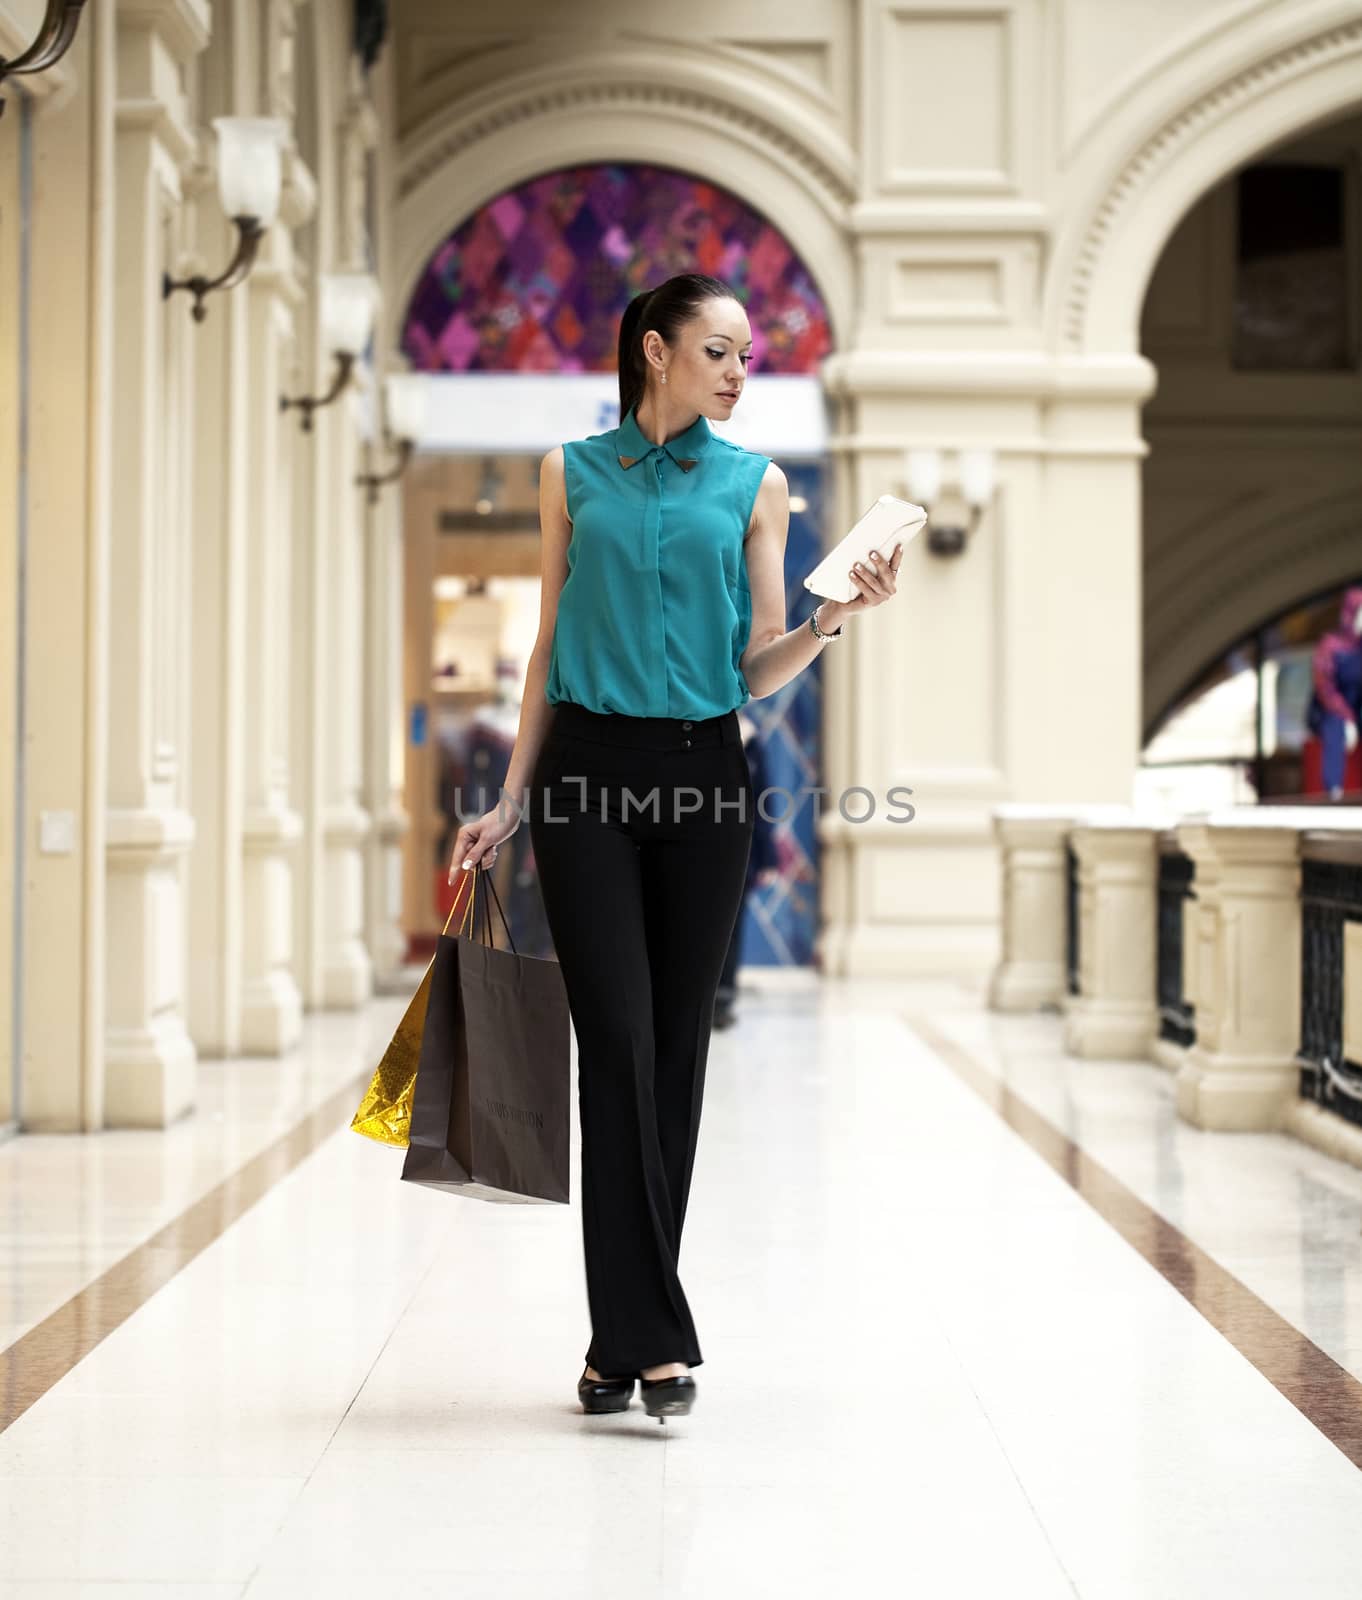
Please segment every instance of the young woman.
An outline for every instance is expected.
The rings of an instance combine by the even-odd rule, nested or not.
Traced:
[[[541,467],[542,587],[539,633],[528,667],[518,732],[500,805],[457,832],[451,872],[494,863],[498,846],[528,817],[545,907],[578,1042],[582,1217],[587,1290],[593,1333],[577,1395],[588,1413],[625,1410],[639,1378],[646,1412],[661,1419],[691,1409],[702,1351],[678,1274],[679,1247],[696,1147],[715,994],[742,893],[756,807],[736,709],[785,685],[842,632],[843,619],[893,597],[900,554],[850,574],[859,595],[850,605],[824,600],[806,624],[786,630],[784,554],[789,512],[787,481],[777,465],[712,433],[708,423],[731,417],[747,379],[753,336],[743,307],[722,281],[687,273],[632,299],[619,332],[620,426],[551,450]]]

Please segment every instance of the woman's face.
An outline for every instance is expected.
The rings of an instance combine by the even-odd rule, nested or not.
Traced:
[[[704,301],[695,317],[681,328],[676,344],[669,347],[654,329],[644,334],[644,352],[653,369],[653,383],[659,383],[658,394],[674,408],[698,412],[710,420],[723,421],[730,417],[745,385],[752,346],[752,333],[746,313],[737,300],[716,298]],[[666,386],[660,386],[661,369],[667,372]]]

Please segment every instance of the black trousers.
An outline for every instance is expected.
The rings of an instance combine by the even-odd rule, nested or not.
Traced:
[[[551,937],[560,963],[578,1045],[583,1244],[592,1334],[586,1362],[605,1376],[622,1376],[674,1360],[698,1367],[703,1357],[678,1270],[680,1243],[697,1143],[716,987],[741,903],[756,806],[736,712],[697,722],[596,713],[566,701],[558,704],[526,797],[526,810]]]
[[[742,919],[741,912],[745,899],[745,893],[740,899],[739,910],[721,970],[721,974],[716,991],[716,999],[732,1007],[736,1002],[740,956]]]

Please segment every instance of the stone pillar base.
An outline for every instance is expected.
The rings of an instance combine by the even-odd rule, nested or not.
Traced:
[[[1222,1131],[1272,1131],[1279,1128],[1284,1104],[1297,1092],[1299,1070],[1293,1062],[1271,1057],[1258,1060],[1212,1055],[1193,1045],[1176,1076],[1176,1105],[1181,1118],[1202,1129]]]
[[[1112,1000],[1094,1000],[1073,996],[1065,1010],[1064,1047],[1067,1053],[1086,1059],[1147,1059],[1157,1026],[1157,1013],[1152,1005]]]
[[[1189,1047],[1156,1036],[1150,1047],[1150,1058],[1153,1063],[1175,1073],[1181,1071],[1189,1053]]]
[[[283,1055],[299,1041],[302,1029],[302,1000],[291,966],[293,955],[292,915],[293,898],[291,853],[301,833],[301,818],[281,803],[247,810],[244,826],[243,910],[246,939],[242,993],[240,1039],[243,1052],[258,1055]]]
[[[295,1047],[302,1034],[302,1004],[297,986],[289,973],[271,973],[257,980],[248,981],[243,993],[241,1038],[243,1051],[251,1055],[282,1056]]]
[[[194,1106],[197,1054],[184,1016],[183,951],[186,930],[181,892],[181,861],[194,839],[193,818],[179,809],[110,808],[106,823],[107,859],[106,938],[109,981],[105,1049],[104,1125],[112,1127],[164,1127]]]
[[[1074,816],[1071,810],[1008,803],[993,808],[993,829],[1001,860],[1002,883],[1001,958],[989,984],[989,1007],[996,1011],[1021,1012],[1060,1007],[1067,991],[1067,847]]]
[[[372,826],[367,812],[351,802],[329,807],[324,822],[325,944],[322,967],[322,1003],[325,1008],[357,1009],[372,997],[374,984],[373,964],[364,939],[364,847]]]
[[[355,945],[343,950],[330,949],[323,972],[323,1005],[329,1009],[360,1009],[373,995],[373,969],[363,945],[356,940]]]
[[[1067,976],[1062,962],[1014,962],[1001,964],[993,973],[988,992],[989,1009],[1001,1012],[1034,1012],[1047,1009],[1060,1010]]]
[[[110,1028],[106,1036],[105,1084],[105,1127],[164,1128],[193,1109],[196,1091],[197,1053],[179,1014],[170,1014],[141,1029]]]

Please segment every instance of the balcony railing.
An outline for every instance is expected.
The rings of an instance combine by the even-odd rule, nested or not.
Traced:
[[[1157,936],[1157,991],[1160,1038],[1180,1046],[1190,1046],[1195,1040],[1194,1009],[1184,995],[1184,925],[1186,904],[1195,898],[1193,861],[1177,844],[1175,835],[1164,835],[1160,842]]]
[[[1362,840],[1320,832],[1308,836],[1301,847],[1301,1037],[1299,1055],[1301,1096],[1362,1127],[1362,1063],[1345,1058],[1343,1035],[1344,936],[1347,923],[1362,923]]]

